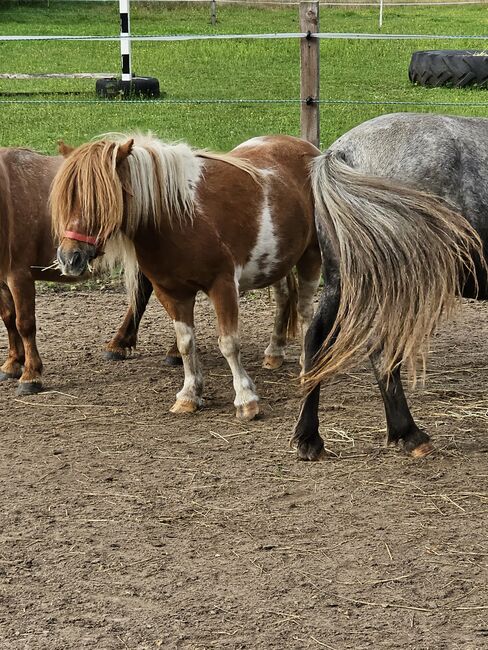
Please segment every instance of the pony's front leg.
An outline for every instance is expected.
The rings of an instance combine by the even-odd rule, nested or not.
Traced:
[[[259,415],[258,397],[253,383],[242,365],[240,357],[240,341],[238,331],[238,293],[234,278],[216,281],[210,290],[209,296],[215,306],[219,330],[219,347],[232,372],[235,397],[236,417],[245,420],[250,420]]]
[[[15,307],[11,293],[6,283],[0,282],[0,315],[8,332],[9,350],[7,359],[0,369],[0,381],[11,379],[19,379],[22,374],[22,366],[25,358],[22,340],[17,330]]]
[[[139,324],[146,309],[148,302],[153,290],[152,283],[140,272],[138,280],[138,284],[136,298],[136,304],[128,308],[123,322],[115,335],[105,348],[105,358],[114,361],[125,360],[132,349],[136,347]]]
[[[30,274],[26,272],[13,272],[7,276],[7,283],[15,305],[16,323],[17,330],[22,340],[25,353],[24,369],[19,381],[18,395],[36,394],[42,390],[42,362],[37,349],[36,340],[35,297],[35,283]]]
[[[183,363],[184,373],[184,387],[176,394],[176,401],[170,410],[173,413],[192,413],[202,406],[203,378],[197,354],[194,330],[194,316],[193,316],[195,296],[181,300],[176,299],[156,285],[154,287],[157,297],[172,319],[176,335],[176,344]]]
[[[399,440],[403,440],[405,450],[415,458],[419,458],[430,454],[434,450],[427,433],[418,427],[411,414],[402,385],[399,365],[388,378],[382,374],[380,370],[381,353],[374,353],[369,356],[382,395],[387,423],[387,444],[397,444]]]
[[[130,352],[136,348],[139,325],[144,314],[149,300],[153,290],[152,284],[148,278],[141,273],[139,274],[135,308],[129,306],[122,324],[115,335],[105,348],[105,359],[113,361],[118,361],[125,360]],[[182,365],[182,361],[175,340],[166,354],[165,363],[172,366]]]

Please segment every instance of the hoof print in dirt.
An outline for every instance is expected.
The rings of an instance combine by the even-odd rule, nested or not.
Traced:
[[[424,86],[433,87],[446,86],[457,88],[472,86],[477,86],[481,88],[488,88],[488,52],[469,50],[435,50],[431,51],[418,51],[413,53],[409,68],[409,78],[412,83]]]

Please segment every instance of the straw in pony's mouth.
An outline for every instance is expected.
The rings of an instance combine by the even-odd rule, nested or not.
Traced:
[[[48,266],[43,266],[31,265],[30,268],[33,269],[40,269],[42,272],[52,270],[56,270],[60,271],[61,267],[57,258],[53,260],[52,264]],[[94,272],[93,266],[92,266],[91,262],[87,262],[87,268],[90,273]]]

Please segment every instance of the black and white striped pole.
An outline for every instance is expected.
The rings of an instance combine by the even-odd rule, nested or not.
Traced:
[[[120,45],[121,53],[122,75],[122,83],[130,83],[132,79],[131,54],[130,27],[130,9],[129,0],[119,0],[120,14]]]
[[[120,39],[121,61],[122,73],[121,78],[107,78],[99,79],[96,84],[96,91],[99,96],[106,98],[125,98],[133,96],[149,97],[156,98],[160,96],[159,81],[153,77],[140,77],[133,75],[131,55],[130,14],[130,0],[119,0],[120,24]]]

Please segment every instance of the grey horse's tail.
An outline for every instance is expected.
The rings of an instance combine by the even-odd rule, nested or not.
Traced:
[[[418,358],[422,359],[424,373],[427,342],[440,321],[452,312],[467,276],[475,273],[473,255],[483,257],[481,239],[467,221],[439,198],[413,189],[390,179],[366,175],[348,166],[337,153],[328,151],[313,161],[311,176],[318,220],[322,223],[335,248],[341,279],[340,305],[334,325],[305,380],[305,386],[310,389],[323,379],[374,351],[381,352],[381,371],[388,376],[399,363],[406,364],[411,378],[415,382]]]
[[[0,280],[4,278],[10,268],[11,262],[11,251],[12,221],[13,217],[12,212],[12,208],[10,194],[10,186],[8,173],[2,160],[0,160]]]

